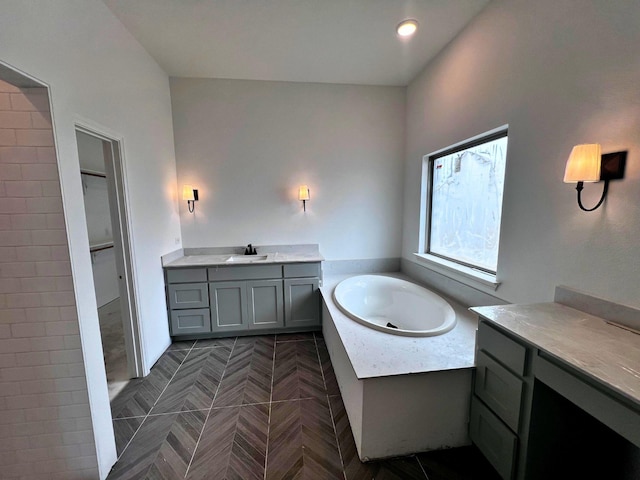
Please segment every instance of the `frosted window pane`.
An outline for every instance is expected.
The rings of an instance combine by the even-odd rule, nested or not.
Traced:
[[[507,145],[507,136],[437,158],[433,162],[430,237],[430,252],[460,262],[473,265],[496,273]]]

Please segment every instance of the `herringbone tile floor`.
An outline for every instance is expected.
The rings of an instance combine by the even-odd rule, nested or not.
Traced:
[[[458,480],[495,478],[473,449],[456,449],[447,453],[433,452],[392,460],[364,464],[359,461],[347,417],[324,341],[319,333],[304,334],[274,335],[180,342],[174,343],[159,360],[146,378],[132,381],[111,405],[119,459],[107,479],[203,479],[278,480],[282,479],[403,480]]]

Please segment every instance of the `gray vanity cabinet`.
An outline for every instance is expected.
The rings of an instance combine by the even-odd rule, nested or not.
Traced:
[[[523,345],[482,321],[478,327],[475,382],[471,405],[469,431],[471,439],[494,467],[504,480],[516,477],[522,445],[525,438],[526,422],[522,420],[523,402],[529,403],[532,382],[527,361],[527,348]]]
[[[194,268],[166,269],[168,307],[171,321],[171,335],[184,337],[188,335],[199,337],[218,336],[264,332],[275,333],[290,331],[309,331],[321,326],[319,290],[321,271],[319,262],[306,263],[220,266]]]
[[[247,328],[247,303],[246,282],[236,282],[217,282],[209,284],[209,289],[212,331],[213,332],[235,331]]]
[[[281,280],[260,280],[258,281],[248,281],[246,286],[247,290],[248,329],[280,328],[284,327],[283,294],[283,285]]]
[[[249,329],[255,329],[276,328],[284,326],[282,280],[257,280],[253,281],[217,282],[209,284],[211,303],[212,332],[234,331]]]
[[[315,278],[306,278],[284,279],[284,289],[286,326],[297,327],[308,327],[320,325],[320,313],[319,278]]]
[[[205,308],[203,309],[194,309],[172,310],[170,314],[171,330],[171,335],[188,335],[206,333],[211,332],[211,321],[209,308]]]
[[[207,284],[207,273],[205,268],[185,268],[187,269],[166,270],[166,276],[168,304],[170,311],[170,326],[171,336],[184,335],[205,334],[211,332],[211,321],[209,307],[209,298]]]

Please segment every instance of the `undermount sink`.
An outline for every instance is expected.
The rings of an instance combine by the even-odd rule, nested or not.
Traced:
[[[231,255],[224,263],[251,263],[265,261],[268,256],[266,255]]]

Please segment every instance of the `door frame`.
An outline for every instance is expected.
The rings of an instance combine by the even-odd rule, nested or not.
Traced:
[[[126,176],[124,166],[123,139],[104,129],[84,120],[76,120],[74,124],[75,131],[89,135],[102,141],[105,167],[107,173],[107,183],[113,231],[114,250],[116,258],[120,298],[128,373],[131,378],[142,377],[148,373],[144,359],[144,346],[137,299],[137,285],[134,266],[134,254],[129,223],[129,210]]]

